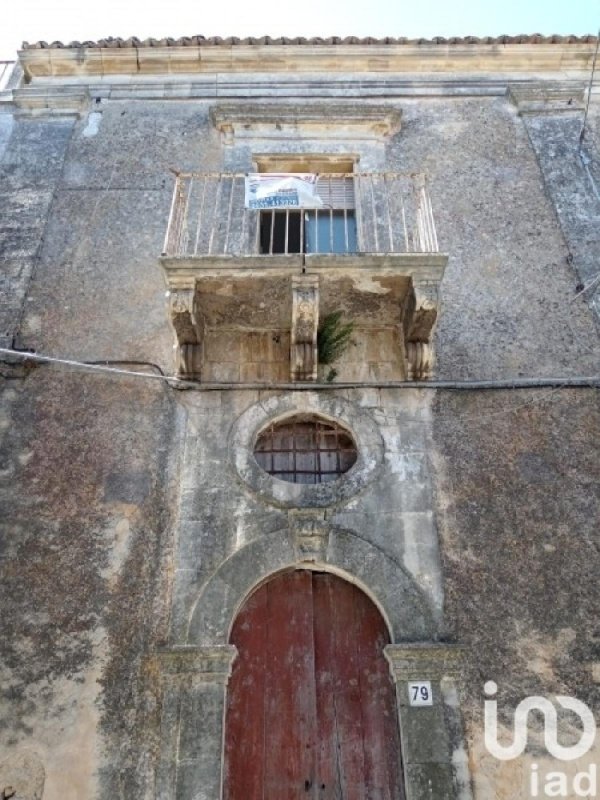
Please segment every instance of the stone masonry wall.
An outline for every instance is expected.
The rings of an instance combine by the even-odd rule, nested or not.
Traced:
[[[286,513],[249,496],[228,470],[227,438],[240,413],[270,395],[180,393],[161,383],[41,367],[22,373],[3,365],[1,405],[2,457],[1,639],[8,644],[3,662],[0,708],[0,789],[21,777],[20,800],[46,799],[153,798],[159,743],[160,695],[154,654],[174,636],[187,585],[198,587],[219,564],[251,539],[285,528]],[[340,528],[353,528],[418,573],[445,610],[437,635],[467,644],[464,703],[476,800],[521,797],[528,761],[510,775],[485,758],[481,736],[482,685],[495,679],[509,710],[529,692],[570,694],[597,705],[598,662],[597,603],[598,542],[593,520],[598,518],[597,397],[595,390],[547,390],[484,393],[355,391],[341,396],[375,421],[385,442],[385,468],[377,485],[335,509]],[[93,118],[16,120],[0,108],[1,130],[8,131],[2,157],[4,277],[11,284],[3,308],[2,335],[38,352],[92,361],[108,360],[153,374],[173,371],[172,343],[159,264],[172,187],[170,168],[217,171],[233,160],[209,122],[208,101],[93,100]],[[552,176],[547,136],[569,135],[569,159],[576,118],[525,122],[505,97],[395,99],[403,114],[403,128],[381,150],[364,155],[388,170],[427,171],[441,249],[449,253],[436,346],[436,377],[452,379],[592,374],[597,371],[599,344],[595,319],[583,297],[573,298],[580,278],[567,258],[574,247]],[[580,257],[592,264],[594,239],[588,236]],[[421,514],[428,517],[426,536],[409,522]],[[586,177],[573,166],[569,178],[577,188]],[[172,598],[175,571],[181,571],[180,595]],[[409,423],[400,411],[408,402],[415,417]],[[314,142],[314,152],[328,152],[328,142]],[[198,462],[183,448],[194,440]]]

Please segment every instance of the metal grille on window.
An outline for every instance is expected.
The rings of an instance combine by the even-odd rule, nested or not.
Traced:
[[[357,249],[354,179],[350,176],[331,174],[322,174],[317,177],[316,193],[323,205],[319,208],[300,210],[287,209],[261,212],[259,235],[259,249],[262,254],[317,253],[354,253]]]
[[[300,416],[270,426],[260,434],[255,445],[254,454],[260,467],[275,477],[288,482],[303,484],[317,484],[334,481],[353,466],[357,458],[356,446],[349,432],[337,424],[314,417]]]

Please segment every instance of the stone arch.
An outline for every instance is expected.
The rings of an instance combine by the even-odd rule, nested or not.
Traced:
[[[232,625],[238,611],[252,591],[270,576],[283,570],[298,567],[330,571],[355,584],[370,597],[380,610],[388,626],[392,642],[434,640],[437,636],[437,628],[430,602],[401,564],[371,543],[348,530],[328,526],[325,530],[326,545],[320,554],[307,558],[298,544],[298,532],[290,529],[280,530],[249,543],[225,560],[201,589],[190,612],[187,640],[187,646],[203,647],[227,645]]]
[[[304,797],[314,783],[321,797],[362,796],[400,799],[404,794],[396,694],[385,653],[390,635],[379,609],[361,588],[336,574],[302,568],[281,571],[264,582],[249,596],[236,617],[230,643],[238,649],[225,699],[224,800],[243,800],[248,797]]]

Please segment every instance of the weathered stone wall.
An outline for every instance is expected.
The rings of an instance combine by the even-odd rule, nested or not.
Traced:
[[[2,396],[3,423],[1,625],[3,638],[0,781],[9,786],[11,765],[25,752],[34,754],[45,768],[45,798],[102,796],[124,792],[140,796],[149,777],[148,748],[153,746],[151,721],[156,711],[156,700],[149,692],[150,682],[140,680],[144,655],[166,636],[170,519],[173,512],[176,480],[171,445],[176,439],[172,401],[163,387],[130,385],[83,374],[38,370],[24,380],[8,380]]]
[[[583,114],[555,114],[525,116],[524,122],[539,163],[549,195],[555,208],[569,251],[568,257],[580,276],[580,289],[596,313],[600,313],[600,296],[598,286],[598,268],[600,204],[600,163],[599,116],[596,106],[592,105],[583,131]]]
[[[446,618],[457,640],[467,646],[462,710],[467,720],[476,797],[529,798],[530,764],[539,762],[541,773],[555,769],[580,770],[599,760],[597,751],[573,764],[552,761],[544,751],[541,724],[535,724],[536,737],[524,757],[501,763],[486,752],[483,737],[483,685],[489,679],[498,684],[499,730],[505,735],[504,742],[512,741],[514,709],[527,695],[570,695],[587,703],[597,716],[599,710],[600,650],[598,575],[600,564],[597,523],[600,494],[600,463],[597,446],[600,420],[596,391],[547,389],[534,392],[492,392],[488,394],[438,393],[433,409],[438,517],[445,584]]]
[[[0,206],[2,213],[0,224],[0,250],[3,266],[0,282],[0,346],[11,346],[20,324],[32,274],[35,268],[54,194],[60,181],[66,151],[73,125],[72,120],[38,121],[14,120],[12,114],[0,114]]]
[[[24,769],[29,777],[21,798],[38,797],[45,781],[44,800],[118,797],[153,798],[159,746],[160,696],[155,652],[164,644],[185,640],[193,599],[223,562],[259,538],[271,544],[289,527],[287,511],[252,494],[231,468],[227,446],[234,424],[252,404],[268,404],[270,394],[179,392],[157,383],[41,367],[4,381],[2,400],[2,640],[8,644],[3,661],[0,742],[0,790]],[[368,540],[415,580],[436,609],[445,601],[444,618],[419,633],[434,637],[453,636],[467,647],[466,691],[463,696],[476,799],[524,797],[512,774],[495,780],[497,765],[484,758],[481,730],[482,682],[495,679],[509,710],[527,693],[566,693],[597,703],[590,677],[598,677],[595,583],[599,555],[594,524],[598,514],[597,402],[595,390],[548,390],[486,393],[351,391],[339,397],[374,423],[385,446],[378,480],[327,511],[333,526]],[[123,100],[93,102],[91,114],[79,120],[31,118],[5,124],[3,210],[4,275],[10,283],[2,334],[36,351],[91,361],[112,360],[157,375],[149,361],[170,373],[173,364],[163,280],[158,263],[169,207],[172,180],[167,168],[209,170],[248,168],[251,152],[226,149],[210,122],[206,100]],[[361,166],[428,172],[441,249],[450,255],[436,340],[437,376],[449,379],[591,374],[597,371],[599,342],[595,320],[583,297],[574,298],[579,277],[567,257],[581,238],[576,224],[568,228],[546,136],[570,136],[561,165],[571,159],[578,116],[567,112],[559,121],[523,119],[505,97],[395,99],[403,114],[403,128],[384,148],[364,146]],[[569,171],[573,198],[586,178],[577,165]],[[594,239],[588,236],[581,258],[593,263]],[[585,204],[581,224],[592,225],[593,208]],[[279,563],[267,547],[263,570]],[[330,152],[330,142],[314,142],[314,152]]]

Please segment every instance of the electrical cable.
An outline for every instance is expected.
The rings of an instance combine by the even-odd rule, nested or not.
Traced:
[[[0,347],[0,354],[17,358],[25,362],[30,361],[120,376],[162,381],[177,387],[206,391],[277,390],[304,391],[373,388],[380,389],[425,389],[476,390],[521,389],[578,387],[583,388],[600,388],[600,375],[584,376],[562,376],[538,378],[520,378],[485,380],[438,380],[416,381],[378,381],[323,383],[261,382],[202,382],[164,374],[161,368],[150,362],[138,362],[123,360],[114,363],[140,363],[160,370],[160,374],[154,374],[105,366],[105,362],[87,362],[13,350]]]
[[[600,28],[598,32],[595,51],[592,63],[592,67],[588,89],[586,107],[585,107],[581,130],[579,138],[579,150],[581,151],[582,144],[584,139],[587,119],[590,104],[593,82],[596,66],[600,43]]]

